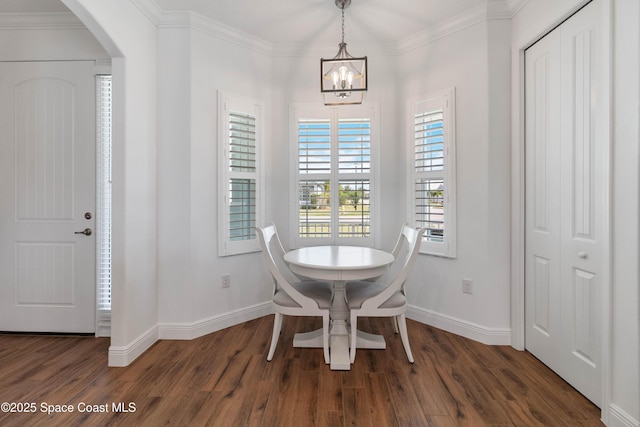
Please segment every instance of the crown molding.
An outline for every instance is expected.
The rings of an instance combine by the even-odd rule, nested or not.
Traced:
[[[507,1],[507,5],[511,14],[512,17],[516,15],[529,1],[530,0],[505,0]]]
[[[164,12],[163,11],[154,0],[131,0],[131,3],[140,10],[147,19],[155,25],[158,26],[160,25],[163,19]]]
[[[215,20],[190,11],[165,11],[159,7],[155,0],[131,0],[132,4],[159,29],[191,29],[265,55],[276,57],[330,57],[337,49],[336,44],[280,43],[272,43],[249,34]],[[403,54],[485,21],[510,19],[524,7],[529,0],[489,0],[485,3],[443,22],[439,25],[428,29],[399,41],[384,44],[360,42],[354,47],[357,52],[364,52],[368,55],[383,56],[395,56]],[[84,29],[85,27],[79,19],[71,13],[48,13],[46,14],[0,14],[0,29],[20,30],[47,29]]]
[[[266,55],[272,55],[274,47],[273,44],[264,40],[212,19],[190,11],[172,11],[163,13],[161,22],[158,26],[159,29],[191,29],[216,38],[230,42],[250,50]]]
[[[442,38],[470,27],[487,20],[487,5],[480,5],[450,19],[442,22],[439,26],[430,28],[426,30],[406,38],[398,42],[398,53],[403,54],[438,40]]]
[[[14,13],[0,14],[0,30],[51,30],[70,29],[74,30],[87,28],[83,24],[73,13],[60,12],[56,13]]]

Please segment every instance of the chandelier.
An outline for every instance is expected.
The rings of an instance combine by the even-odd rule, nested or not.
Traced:
[[[344,10],[351,4],[351,0],[335,0],[336,6],[341,9],[342,21],[342,38],[337,55],[331,59],[327,59],[321,58],[321,91],[324,96],[324,101],[325,105],[336,105],[361,104],[364,98],[364,94],[367,90],[367,56],[355,58],[347,52],[347,45],[344,40]]]

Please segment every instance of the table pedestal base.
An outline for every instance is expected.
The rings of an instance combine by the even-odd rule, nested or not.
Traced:
[[[350,370],[349,345],[349,336],[344,334],[336,335],[332,334],[330,337],[330,348],[331,362],[330,366],[332,370]],[[294,335],[293,346],[296,348],[322,348],[322,328],[314,331],[303,333],[297,333]],[[356,345],[357,349],[386,349],[386,343],[384,337],[376,334],[372,334],[357,330]]]

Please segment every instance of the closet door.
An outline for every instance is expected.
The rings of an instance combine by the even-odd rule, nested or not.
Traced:
[[[525,284],[526,290],[526,348],[597,405],[601,399],[601,318],[604,217],[609,205],[606,201],[607,167],[600,159],[607,158],[608,142],[598,134],[607,116],[600,111],[604,89],[601,77],[601,52],[596,1],[589,4],[525,52],[526,178]]]

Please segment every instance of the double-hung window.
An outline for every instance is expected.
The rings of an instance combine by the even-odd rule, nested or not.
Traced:
[[[219,170],[220,193],[221,208],[219,226],[219,255],[224,256],[252,252],[261,250],[254,227],[261,223],[263,206],[262,200],[263,190],[260,161],[260,147],[262,131],[261,114],[263,110],[261,102],[219,94],[219,157],[220,161]]]
[[[452,257],[456,256],[455,166],[455,90],[452,89],[423,98],[409,101],[407,109],[408,113],[408,147],[410,171],[408,175],[409,207],[415,226],[427,228],[421,246],[421,253]]]
[[[294,227],[292,231],[295,247],[321,244],[339,244],[374,245],[377,220],[375,172],[377,145],[377,107],[308,108],[295,105],[292,109],[292,146],[295,182],[292,192]]]

